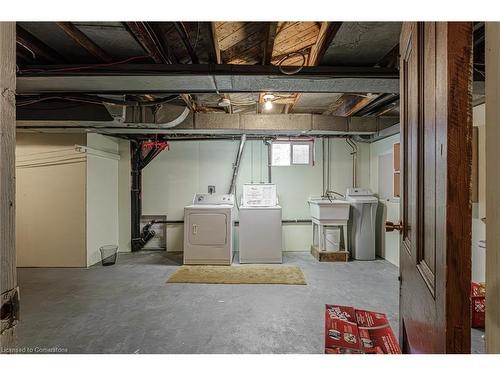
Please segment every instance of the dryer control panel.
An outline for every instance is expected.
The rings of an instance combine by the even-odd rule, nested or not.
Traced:
[[[200,193],[194,195],[193,201],[193,205],[234,205],[234,194],[216,194]]]

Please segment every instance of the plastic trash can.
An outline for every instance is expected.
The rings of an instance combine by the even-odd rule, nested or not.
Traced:
[[[118,247],[117,245],[105,245],[100,247],[101,258],[101,262],[103,266],[107,266],[114,265],[116,262]]]

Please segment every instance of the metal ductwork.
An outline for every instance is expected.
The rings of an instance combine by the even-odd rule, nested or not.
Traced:
[[[349,117],[309,114],[238,114],[216,113],[190,113],[178,124],[173,128],[169,126],[174,122],[180,121],[186,113],[184,106],[162,105],[160,110],[155,114],[150,107],[138,108],[132,107],[123,112],[122,108],[112,114],[114,121],[83,121],[67,119],[63,121],[47,120],[43,119],[37,120],[31,118],[26,120],[21,119],[17,120],[17,129],[23,129],[41,131],[92,131],[104,134],[194,134],[222,134],[239,136],[243,134],[252,135],[336,135],[373,134],[393,125],[399,123],[399,117]]]
[[[153,126],[162,129],[168,129],[176,127],[185,121],[190,114],[190,110],[188,107],[184,107],[172,105],[163,105],[157,108],[155,107],[140,107],[138,106],[126,107],[123,115],[123,125],[130,126],[144,127]]]

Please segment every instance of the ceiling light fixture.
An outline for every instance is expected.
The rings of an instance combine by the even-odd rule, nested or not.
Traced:
[[[264,102],[264,109],[268,111],[270,111],[271,110],[273,106],[273,102],[272,102],[275,97],[271,94],[267,94],[263,96]]]

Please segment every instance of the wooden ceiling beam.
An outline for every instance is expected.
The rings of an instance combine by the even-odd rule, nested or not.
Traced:
[[[209,22],[208,28],[209,32],[209,38],[208,46],[209,56],[212,63],[217,64],[222,64],[222,59],[221,54],[215,22]],[[230,103],[228,107],[224,107],[224,111],[227,113],[233,113],[233,107],[230,98],[228,94],[224,93],[225,94],[221,94],[221,98],[228,99]]]
[[[170,63],[169,59],[164,55],[161,49],[153,38],[150,31],[148,30],[146,25],[142,22],[126,22],[126,26],[129,31],[135,38],[141,46],[150,57],[157,63]],[[197,112],[197,107],[190,94],[181,94],[180,96],[181,98],[192,112]]]
[[[140,45],[147,54],[152,58],[155,63],[169,63],[168,59],[164,55],[162,51],[153,38],[146,25],[144,22],[125,22],[126,28],[130,32]]]
[[[312,47],[309,56],[307,60],[306,66],[315,66],[319,65],[326,51],[333,41],[341,26],[343,22],[322,22],[320,28],[316,42]],[[300,93],[297,93],[293,102],[285,108],[285,113],[291,112],[298,101],[301,95]]]
[[[37,61],[43,61],[48,63],[59,64],[66,62],[66,59],[60,55],[60,54],[49,47],[44,43],[35,37],[27,31],[18,25],[16,25],[16,42],[26,49],[34,54]]]
[[[277,31],[278,22],[269,22],[268,25],[265,41],[264,47],[263,60],[263,65],[270,65],[271,63]]]
[[[220,49],[217,32],[215,24],[215,22],[209,22],[208,27],[209,34],[208,43],[208,49],[210,58],[212,63],[217,64],[222,64],[221,52]]]
[[[309,57],[308,66],[315,66],[319,65],[323,57],[339,30],[342,24],[341,22],[322,22],[318,35],[318,37],[315,45],[312,47],[311,52]]]
[[[169,59],[166,57],[161,49],[157,44],[152,34],[152,30],[148,30],[147,25],[143,22],[125,22],[126,26],[129,31],[135,38],[144,50],[156,63],[170,63]],[[180,94],[181,98],[192,112],[197,112],[197,107],[195,103],[190,94]]]
[[[176,30],[190,57],[192,64],[199,64],[199,59],[189,39],[189,34],[183,22],[174,22],[174,25]]]
[[[343,94],[340,98],[327,109],[323,114],[326,115],[332,115],[345,117],[350,116],[364,107],[375,99],[378,95],[365,95],[347,94]]]
[[[98,59],[102,62],[109,63],[113,61],[113,58],[105,51],[94,42],[71,22],[55,22],[69,37],[93,56]]]

